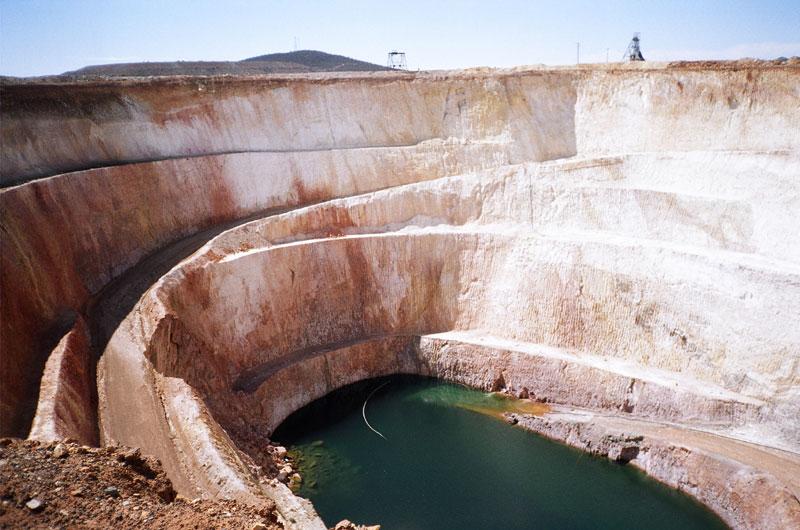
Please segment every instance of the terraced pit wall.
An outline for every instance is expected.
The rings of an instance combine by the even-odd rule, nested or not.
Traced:
[[[98,411],[95,432],[63,413],[50,431],[79,433],[84,439],[137,446],[161,459],[180,491],[249,500],[272,494],[252,479],[243,456],[291,412],[339,386],[368,377],[400,372],[426,374],[614,414],[652,419],[798,453],[800,401],[800,247],[797,230],[800,118],[798,68],[724,64],[708,66],[663,65],[245,78],[175,78],[54,84],[9,82],[2,87],[2,384],[2,434],[28,435],[36,411],[54,410],[40,402],[38,390],[50,351],[61,351],[77,314],[87,319],[91,337],[85,356],[99,358],[96,396],[51,385],[44,394],[90,416]],[[228,228],[145,290],[129,286],[179,240]],[[103,304],[125,290],[139,302],[116,313]],[[94,380],[93,362],[77,381]]]

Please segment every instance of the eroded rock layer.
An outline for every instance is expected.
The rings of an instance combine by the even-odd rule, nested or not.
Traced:
[[[39,400],[34,435],[72,428],[108,444],[132,445],[160,458],[179,492],[252,502],[271,496],[300,527],[321,527],[312,510],[281,484],[261,484],[249,470],[257,445],[291,412],[332,390],[360,379],[395,373],[431,375],[606,415],[659,422],[715,439],[769,448],[770,457],[800,471],[800,244],[795,217],[800,201],[799,68],[732,64],[701,67],[660,65],[431,73],[243,78],[186,78],[77,84],[14,84],[3,87],[3,182],[13,184],[2,191],[2,433],[27,435]],[[800,521],[799,485],[771,476],[783,510],[777,517],[727,494],[706,494],[743,469],[735,465],[702,476],[690,491],[740,528]],[[662,439],[627,459],[669,483],[676,453]],[[97,376],[96,396],[77,383],[56,384],[76,359],[90,359],[83,378]],[[564,439],[563,431],[524,420],[527,426]],[[671,439],[691,453],[693,445]]]

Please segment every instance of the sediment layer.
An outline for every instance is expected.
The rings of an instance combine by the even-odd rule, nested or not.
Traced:
[[[194,78],[61,84],[22,83],[2,87],[2,193],[2,434],[48,437],[67,430],[134,447],[161,459],[177,490],[189,497],[233,498],[252,503],[270,496],[300,528],[322,527],[311,508],[281,484],[261,484],[247,468],[254,440],[264,439],[291,412],[332,390],[362,379],[395,373],[430,375],[622,418],[644,420],[767,447],[789,463],[800,451],[800,295],[800,243],[797,229],[800,110],[796,89],[800,68],[729,65],[702,68],[656,65],[607,68],[488,70],[438,73],[234,78]],[[719,486],[741,472],[741,462],[692,476],[689,490],[737,528],[762,528],[800,521],[800,505],[792,486],[759,466],[723,496]],[[675,487],[679,471],[737,456],[696,451],[684,462],[665,436],[628,460]],[[550,420],[516,419],[568,442],[569,420],[554,415]],[[736,497],[757,482],[761,500],[780,496],[782,511],[766,516],[761,502]]]

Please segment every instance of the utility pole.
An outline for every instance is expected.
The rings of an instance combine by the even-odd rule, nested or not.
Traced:
[[[580,64],[580,44],[581,43],[577,42],[577,59],[576,63],[579,64]]]

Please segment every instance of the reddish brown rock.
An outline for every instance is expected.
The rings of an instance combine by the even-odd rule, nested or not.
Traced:
[[[47,442],[71,439],[77,440],[84,445],[97,445],[96,406],[93,359],[88,328],[83,318],[78,316],[73,327],[61,340],[48,359],[40,388],[37,412],[28,438]]]

